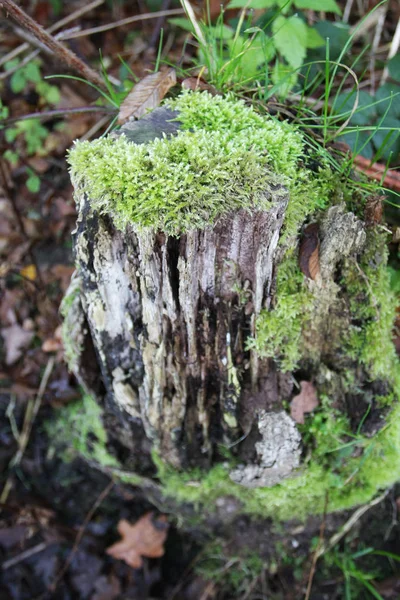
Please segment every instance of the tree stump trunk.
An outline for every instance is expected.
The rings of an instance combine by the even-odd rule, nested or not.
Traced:
[[[393,444],[397,395],[394,352],[390,336],[393,314],[385,269],[386,259],[385,241],[379,225],[363,219],[363,208],[349,210],[363,199],[355,191],[340,199],[341,182],[331,194],[331,206],[299,213],[297,227],[288,234],[288,207],[297,200],[286,180],[281,181],[273,170],[264,182],[262,208],[242,206],[217,216],[213,223],[176,233],[119,220],[95,199],[75,174],[76,198],[79,216],[74,238],[77,269],[70,293],[64,304],[66,349],[77,378],[104,408],[104,421],[112,450],[126,470],[155,477],[154,461],[175,475],[200,468],[206,477],[216,467],[224,472],[224,489],[201,493],[202,475],[197,479],[198,499],[234,496],[241,499],[240,511],[260,514],[265,492],[266,514],[274,510],[287,518],[299,503],[306,512],[323,510],[327,492],[331,494],[330,511],[369,500],[379,488],[395,480],[400,456]],[[129,123],[121,129],[131,145],[146,144],[157,138],[166,143],[180,132],[179,113],[161,108],[135,123]],[[382,462],[379,475],[366,473],[377,456],[369,441],[376,438]],[[176,496],[190,500],[194,495],[186,478]],[[298,164],[308,161],[306,149]]]

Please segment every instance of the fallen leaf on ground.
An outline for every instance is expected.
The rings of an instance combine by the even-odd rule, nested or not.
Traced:
[[[188,77],[182,81],[181,85],[183,89],[189,89],[194,91],[198,90],[203,91],[207,91],[214,96],[218,94],[218,93],[215,87],[209,84],[203,80],[196,77]]]
[[[145,76],[142,80],[137,83],[122,103],[119,112],[118,123],[123,124],[132,116],[139,118],[145,115],[147,111],[157,107],[170,88],[176,84],[176,73],[174,69],[170,68],[169,69]]]
[[[29,345],[35,335],[33,331],[26,330],[17,323],[1,330],[1,335],[4,341],[6,352],[6,365],[13,365],[22,355],[24,351]]]
[[[122,560],[134,568],[141,568],[143,564],[142,557],[152,558],[161,557],[164,553],[164,549],[163,545],[166,539],[169,526],[167,522],[166,516],[162,515],[153,520],[153,513],[149,512],[142,517],[132,526],[127,520],[121,520],[118,524],[118,532],[120,533],[122,540],[109,547],[106,552],[111,556],[117,559]]]
[[[315,388],[312,382],[302,381],[300,382],[301,388],[300,393],[293,398],[290,406],[291,410],[290,412],[291,416],[297,423],[304,424],[304,415],[313,411],[319,404]]]
[[[62,339],[62,327],[61,325],[56,328],[53,337],[47,339],[43,342],[42,347],[43,352],[48,353],[57,351],[63,348]]]

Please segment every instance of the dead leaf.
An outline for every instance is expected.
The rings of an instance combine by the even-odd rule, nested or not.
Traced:
[[[319,225],[316,223],[311,223],[304,228],[303,236],[300,244],[299,255],[299,265],[302,272],[309,278],[315,280],[320,271],[319,260],[319,248],[320,244],[319,235]]]
[[[47,339],[43,342],[42,347],[42,351],[46,353],[56,352],[63,348],[62,339],[62,327],[61,325],[56,328],[53,337]]]
[[[122,537],[121,541],[116,543],[107,549],[106,553],[117,559],[122,560],[134,568],[141,568],[143,564],[142,557],[154,558],[163,556],[164,552],[163,545],[167,536],[169,526],[167,522],[166,516],[162,515],[153,520],[153,513],[149,512],[142,517],[132,526],[127,520],[121,520],[118,524],[118,531]]]
[[[35,281],[37,277],[37,270],[35,265],[33,264],[29,264],[21,269],[20,272],[21,276],[22,276],[31,281]]]
[[[4,341],[6,352],[6,364],[10,366],[16,362],[22,355],[24,351],[29,345],[35,335],[33,331],[27,331],[17,323],[14,324],[1,330],[1,335]]]
[[[305,381],[300,381],[301,388],[301,392],[293,398],[290,406],[291,410],[290,413],[293,420],[300,424],[304,424],[304,415],[313,411],[319,404],[315,387],[311,382]]]
[[[157,107],[170,88],[176,84],[176,71],[172,68],[145,76],[142,80],[137,83],[122,103],[119,112],[118,123],[123,124],[132,116],[139,118],[146,114],[147,111]]]

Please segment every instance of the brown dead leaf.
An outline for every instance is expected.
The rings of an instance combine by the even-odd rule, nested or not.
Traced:
[[[300,381],[301,388],[301,392],[293,398],[290,406],[291,410],[290,413],[293,420],[300,424],[304,424],[304,415],[313,411],[319,404],[315,387],[311,382],[305,381]]]
[[[43,352],[47,353],[56,352],[63,348],[62,339],[62,327],[61,325],[56,328],[53,337],[48,338],[43,342],[42,347]]]
[[[4,341],[6,352],[6,358],[5,362],[9,366],[15,363],[22,355],[31,342],[35,334],[34,331],[26,330],[17,323],[16,322],[9,327],[1,329],[1,335]]]
[[[143,564],[142,557],[154,558],[163,556],[164,552],[163,545],[166,539],[169,526],[167,522],[166,516],[162,515],[153,520],[153,513],[149,512],[144,515],[132,526],[127,520],[121,520],[118,524],[118,531],[122,537],[121,541],[116,543],[107,549],[106,553],[117,559],[122,560],[134,568],[141,568]]]
[[[142,80],[137,83],[122,103],[119,112],[118,123],[123,124],[132,116],[139,118],[145,115],[147,111],[157,107],[170,88],[176,84],[176,71],[172,68],[145,76]]]
[[[310,223],[304,230],[299,250],[299,265],[302,272],[309,278],[315,280],[320,271],[319,260],[319,248],[320,244],[319,235],[319,225],[316,223]]]

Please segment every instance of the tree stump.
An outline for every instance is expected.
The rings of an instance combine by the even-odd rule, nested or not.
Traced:
[[[237,498],[239,512],[288,518],[323,511],[328,497],[328,512],[369,501],[379,489],[395,481],[400,464],[397,416],[398,373],[391,333],[394,315],[386,268],[385,230],[364,216],[369,201],[357,190],[357,182],[332,171],[326,152],[313,157],[301,133],[289,124],[259,115],[238,100],[211,96],[205,93],[186,93],[138,121],[126,124],[117,136],[77,145],[69,157],[79,217],[74,237],[77,270],[64,304],[64,340],[71,367],[84,387],[102,407],[109,449],[126,471],[161,480],[161,490],[176,500],[213,503],[220,498]]]

